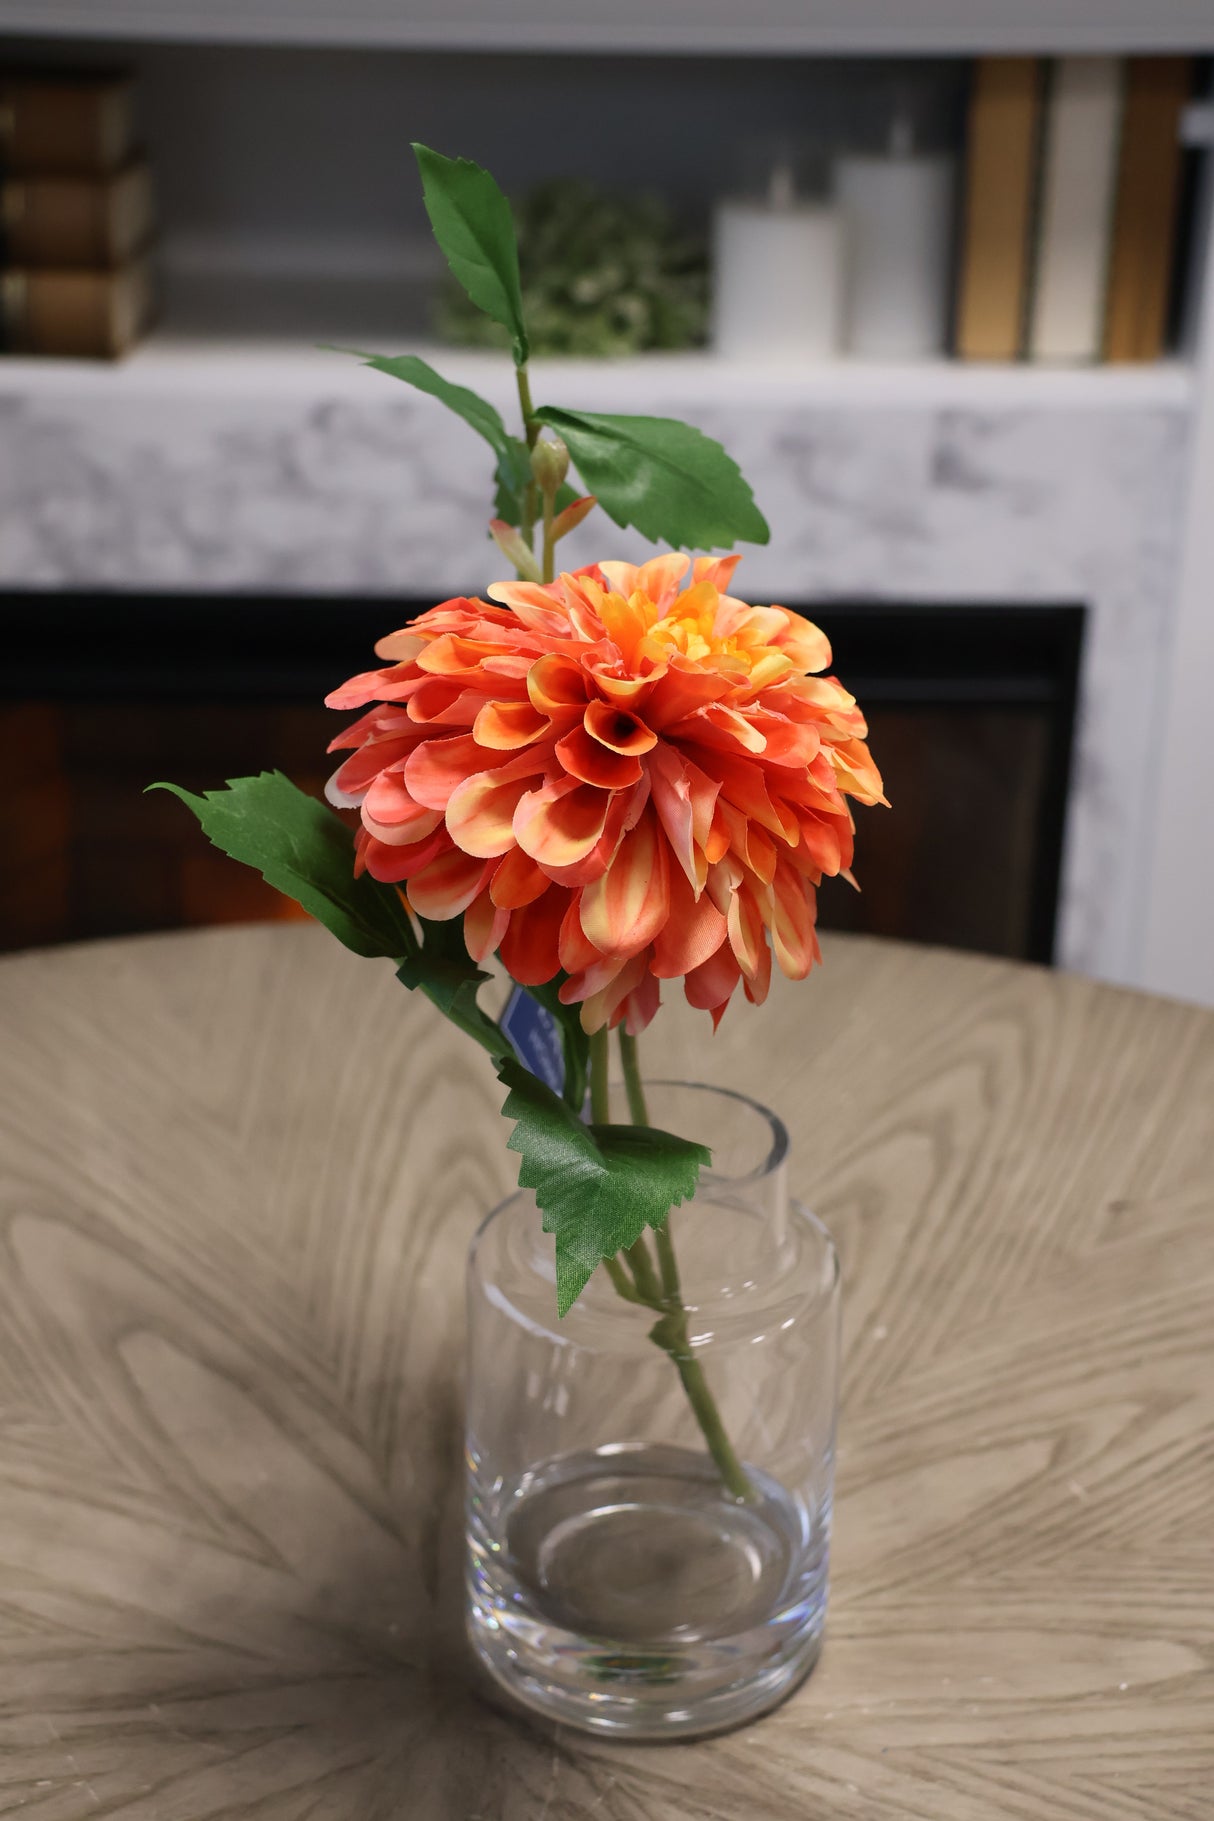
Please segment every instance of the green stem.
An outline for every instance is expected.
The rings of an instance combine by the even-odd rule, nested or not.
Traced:
[[[607,1028],[603,1027],[591,1035],[589,1041],[589,1074],[592,1122],[596,1124],[610,1124],[609,1052],[608,1047],[609,1040]]]
[[[702,1367],[689,1353],[679,1353],[667,1346],[710,1453],[720,1473],[723,1484],[732,1497],[742,1502],[753,1503],[756,1496],[753,1486],[725,1431],[718,1407],[705,1378]]]
[[[652,1262],[644,1233],[623,1254],[631,1270],[640,1299],[657,1312],[665,1311],[661,1282]]]
[[[668,1305],[681,1308],[681,1286],[670,1226],[672,1217],[671,1212],[662,1227],[656,1230],[655,1239],[664,1298]]]
[[[637,1040],[620,1025],[619,1031],[619,1048],[626,1091],[632,1123],[639,1126],[649,1126],[649,1119],[643,1083],[640,1073]]]
[[[613,1257],[602,1260],[605,1269],[617,1293],[624,1299],[637,1304],[643,1304],[643,1300],[618,1258]]]
[[[523,365],[516,367],[516,382],[526,444],[529,451],[533,449],[538,439],[540,426],[533,416],[533,403],[530,389],[528,369]],[[533,545],[534,529],[537,517],[538,491],[535,483],[532,479],[527,482],[523,497],[521,535],[530,549]]]
[[[675,1367],[706,1444],[729,1494],[740,1501],[753,1502],[755,1492],[726,1432],[716,1402],[690,1345],[687,1312],[682,1302],[680,1278],[668,1219],[653,1235],[661,1273],[656,1272],[643,1235],[623,1254],[633,1275],[631,1281],[617,1258],[604,1261],[611,1282],[622,1299],[649,1307],[660,1317],[650,1332],[650,1338],[667,1353]],[[634,1125],[649,1125],[648,1114],[635,1039],[621,1028],[619,1046],[629,1109]],[[605,1030],[591,1038],[591,1110],[596,1123],[609,1118],[608,1055]]]
[[[553,535],[554,493],[543,492],[542,583],[547,584],[553,582],[555,570],[555,541]]]
[[[540,425],[534,418],[534,409],[530,390],[528,368],[524,365],[516,368],[517,390],[524,427],[525,439],[529,450],[533,448],[538,438]]]

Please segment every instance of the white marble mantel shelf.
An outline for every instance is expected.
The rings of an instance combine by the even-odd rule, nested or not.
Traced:
[[[616,360],[535,360],[531,367],[535,398],[547,387],[564,402],[604,409],[621,392],[644,399],[655,393],[688,404],[769,403],[840,404],[858,407],[937,406],[1123,409],[1136,405],[1186,409],[1192,398],[1193,370],[1180,359],[1137,365],[981,364],[943,358],[899,363],[844,358],[800,363],[733,360],[699,352]],[[119,363],[11,357],[0,361],[0,396],[85,394],[114,401],[170,390],[245,392],[306,397],[384,397],[384,377],[366,372],[357,361],[312,342],[275,336],[186,334],[159,330]],[[509,362],[501,355],[407,341],[386,345],[383,333],[351,330],[340,340],[379,353],[418,352],[454,382],[474,387],[510,410],[514,396]]]
[[[1112,980],[1132,980],[1151,822],[1153,761],[1172,626],[1193,385],[1184,366],[1074,370],[969,367],[945,362],[899,367],[838,363],[793,370],[686,357],[536,366],[535,398],[590,409],[682,415],[725,443],[751,481],[773,531],[769,546],[747,552],[736,586],[752,599],[805,603],[835,597],[942,602],[1084,602],[1090,610],[1064,868],[1060,947],[1063,962]],[[442,595],[484,585],[501,566],[484,534],[491,458],[475,436],[434,401],[342,357],[299,345],[194,341],[160,334],[120,366],[0,361],[0,587],[225,590]],[[424,350],[452,380],[477,387],[509,415],[515,409],[508,363],[489,355]],[[590,525],[564,547],[573,562],[608,553]],[[611,554],[638,553],[639,540],[608,528]]]

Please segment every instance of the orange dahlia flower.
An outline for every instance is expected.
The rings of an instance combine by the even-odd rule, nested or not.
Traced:
[[[738,557],[696,559],[690,586],[680,592],[690,558],[670,553],[642,564],[604,562],[546,585],[503,581],[487,590],[493,603],[458,597],[428,611],[375,646],[386,667],[356,676],[326,698],[337,709],[371,706],[329,749],[352,749],[328,785],[331,802],[360,810],[356,866],[378,880],[405,885],[410,907],[425,919],[462,918],[467,949],[478,963],[496,951],[517,983],[539,985],[564,970],[561,1000],[579,1004],[586,1031],[623,1021],[634,1035],[654,1017],[663,980],[682,979],[687,999],[718,1021],[740,980],[754,1003],[768,993],[772,953],[787,976],[803,978],[820,955],[815,934],[816,886],[824,874],[848,873],[854,828],[847,800],[884,802],[857,703],[834,677],[820,676],[832,657],[822,631],[783,607],[753,607],[726,592]]]

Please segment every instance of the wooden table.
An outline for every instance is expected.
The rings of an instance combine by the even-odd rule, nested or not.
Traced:
[[[738,1005],[712,1043],[706,1020],[676,1009],[649,1034],[647,1066],[745,1086],[783,1112],[794,1133],[794,1185],[829,1220],[844,1254],[846,1358],[832,1601],[824,1659],[802,1692],[760,1725],[701,1746],[620,1747],[499,1715],[472,1686],[459,1624],[462,1256],[476,1220],[512,1179],[492,1071],[423,1003],[310,927],[271,926],[61,949],[0,964],[0,1398],[0,1811],[58,1821],[103,1814],[131,1821],[491,1821],[887,1817],[1114,1821],[1214,1816],[1214,1268],[1214,1015],[1072,979],[955,954],[833,939],[822,974],[755,1011]]]

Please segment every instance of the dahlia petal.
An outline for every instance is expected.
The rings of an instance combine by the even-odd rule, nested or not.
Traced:
[[[485,702],[476,715],[473,725],[473,735],[481,746],[500,749],[512,749],[530,744],[548,730],[551,724],[549,717],[537,711],[529,700]]]
[[[372,740],[386,737],[390,734],[408,734],[411,729],[406,707],[377,705],[329,741],[327,751],[352,750]]]
[[[641,761],[634,755],[611,750],[589,736],[584,726],[578,725],[554,747],[555,756],[568,774],[588,784],[611,791],[631,786],[640,780],[642,773]]]
[[[746,866],[765,884],[769,884],[773,878],[779,855],[775,843],[766,831],[752,824],[748,825],[745,854]]]
[[[719,785],[673,747],[661,741],[647,758],[647,771],[653,795],[654,806],[669,844],[691,886],[697,893],[703,888],[706,860],[703,850],[709,838]]]
[[[745,693],[750,700],[757,697],[786,677],[795,674],[795,666],[787,655],[777,650],[767,650],[753,663],[748,678]]]
[[[586,936],[581,924],[580,913],[580,892],[575,891],[571,896],[561,927],[558,942],[560,966],[570,977],[581,973],[604,959]]]
[[[625,708],[638,705],[643,701],[647,704],[656,680],[666,673],[665,663],[650,666],[643,675],[635,676],[625,673],[618,659],[612,657],[586,658],[585,668],[608,703],[617,703]]]
[[[642,591],[660,608],[666,607],[668,598],[674,596],[691,563],[690,557],[684,552],[672,552],[661,554],[648,560],[636,569],[630,592]],[[608,565],[601,565],[606,573]]]
[[[419,832],[429,833],[441,817],[439,813],[417,803],[410,793],[399,770],[381,771],[371,784],[364,800],[364,809],[379,824],[407,828],[426,821],[429,825]]]
[[[327,780],[324,789],[324,797],[336,809],[353,809],[361,807],[364,793],[352,794],[342,789],[338,781],[339,773],[335,772]]]
[[[648,1026],[660,1008],[661,1002],[660,983],[650,971],[642,975],[639,985],[627,995],[622,1007],[625,1028],[630,1036],[637,1037]]]
[[[737,961],[728,945],[724,944],[709,960],[684,978],[684,992],[688,1001],[694,1008],[712,1011],[715,1029],[741,977]]]
[[[850,861],[850,846],[845,860],[840,825],[850,835],[850,828],[844,818],[833,818],[803,813],[800,818],[801,837],[796,856],[798,860],[803,858],[816,873],[829,876],[837,875]]]
[[[657,615],[656,610],[640,596],[635,594],[627,599],[613,592],[607,592],[603,597],[598,609],[598,615],[608,639],[615,645],[625,666],[630,670],[635,668],[641,642]]]
[[[761,957],[769,953],[761,909],[751,890],[744,882],[731,896],[728,917],[728,933],[730,946],[746,979],[751,980],[758,978],[762,966]]]
[[[603,832],[613,795],[567,777],[523,795],[515,812],[513,826],[519,847],[546,868],[573,865],[590,854]]]
[[[670,664],[661,675],[655,677],[653,687],[645,703],[645,721],[659,733],[664,732],[675,723],[683,720],[710,702],[716,701],[728,694],[732,686],[729,678],[721,672],[688,667],[686,661],[680,658]]]
[[[723,597],[721,622],[739,646],[755,653],[757,657],[789,635],[790,617],[787,608],[754,606],[727,597]]]
[[[504,646],[501,641],[471,639],[455,633],[445,633],[430,642],[416,660],[419,668],[430,675],[453,678],[466,678],[477,672],[484,660],[503,652]],[[516,637],[511,643],[516,645],[519,641]]]
[[[547,638],[568,639],[571,629],[559,589],[552,585],[524,582],[494,582],[487,591],[491,599],[508,605],[519,622]]]
[[[587,698],[587,684],[584,669],[573,659],[557,654],[548,654],[533,662],[527,673],[527,688],[529,699],[537,711],[546,714],[558,709],[574,706],[584,708]]]
[[[366,871],[379,882],[398,883],[411,878],[444,853],[453,850],[446,828],[440,825],[429,837],[408,846],[398,846],[382,843],[364,829],[365,842],[361,851]]]
[[[721,860],[710,865],[707,874],[705,893],[721,914],[727,917],[732,896],[745,877],[743,866],[728,852]]]
[[[772,958],[770,948],[765,940],[759,951],[757,972],[752,976],[744,973],[742,982],[745,996],[752,1004],[759,1005],[763,1004],[768,996],[772,974]],[[820,957],[815,940],[815,960],[820,961]]]
[[[511,920],[511,912],[494,904],[487,890],[482,890],[465,912],[463,925],[465,944],[471,958],[479,965],[497,950],[505,936]]]
[[[813,885],[785,861],[778,866],[772,885],[769,919],[776,960],[784,974],[793,979],[802,979],[808,975],[816,956],[816,940],[814,928],[816,916],[816,895]]]
[[[386,846],[395,847],[412,846],[432,833],[443,822],[440,812],[422,811],[418,819],[407,826],[380,823],[374,816],[368,813],[364,802],[362,809],[362,824],[369,835]]]
[[[828,668],[833,658],[828,639],[813,622],[787,610],[782,610],[786,615],[787,627],[778,637],[779,648],[790,658],[797,669],[803,672],[820,672]]]
[[[410,880],[408,896],[411,907],[419,916],[432,920],[450,920],[464,912],[488,882],[492,867],[481,859],[454,849],[439,856]]]
[[[396,664],[412,663],[425,647],[427,641],[412,628],[404,628],[378,639],[374,647],[377,656]]]
[[[414,680],[409,677],[397,677],[391,669],[367,671],[354,676],[324,697],[325,706],[342,710],[361,706],[370,701],[390,699],[404,686]]]
[[[713,956],[727,937],[727,921],[706,893],[696,898],[681,872],[673,871],[670,880],[670,913],[666,922],[654,938],[650,965],[653,975],[660,978],[677,978],[695,970]]]
[[[591,1034],[615,1021],[617,1013],[626,999],[641,983],[645,976],[645,956],[641,954],[617,964],[617,970],[612,978],[599,989],[581,1000],[580,1022],[584,1031]]]
[[[725,860],[729,852],[731,838],[725,812],[726,806],[719,797],[714,805],[712,825],[703,848],[704,855],[709,865],[710,875],[713,868]]]
[[[619,754],[639,755],[651,750],[657,744],[657,737],[644,722],[628,710],[600,701],[592,701],[587,704],[584,719],[585,731],[601,745]]]
[[[791,810],[781,808],[769,796],[762,767],[754,761],[721,752],[713,755],[710,761],[713,773],[720,779],[722,796],[760,825],[792,845],[799,837],[799,827]]]
[[[746,716],[722,703],[709,703],[682,720],[666,727],[665,731],[671,739],[692,741],[710,748],[738,755],[762,754],[766,747],[766,737]]]
[[[603,638],[604,628],[598,611],[606,594],[605,581],[600,565],[593,565],[572,575],[566,574],[560,578],[559,585],[573,634],[588,644],[593,644]]]
[[[666,922],[670,909],[668,849],[654,813],[648,810],[630,833],[625,836],[605,874],[582,891],[580,912],[583,930],[590,941],[604,954],[632,954],[651,943]]]
[[[867,804],[888,804],[883,794],[881,778],[863,742],[858,739],[850,739],[845,742],[830,746],[830,757],[842,789],[848,794]]]
[[[607,588],[626,599],[633,593],[637,585],[638,566],[624,561],[610,559],[601,561],[597,566],[606,583]]]
[[[430,808],[445,810],[452,793],[470,775],[483,772],[502,762],[500,755],[482,747],[470,734],[446,738],[424,740],[413,748],[404,769],[405,781],[414,799]]]
[[[551,980],[560,970],[558,946],[559,933],[569,902],[569,894],[553,885],[523,913],[511,915],[509,928],[500,945],[501,960],[512,978],[521,985],[539,985]]]
[[[720,815],[729,831],[731,853],[765,884],[769,884],[774,874],[778,855],[776,846],[770,835],[730,803],[723,801],[718,806]]]
[[[499,907],[512,910],[531,903],[546,891],[550,882],[547,876],[535,862],[515,846],[503,858],[494,873],[490,887],[491,897]]]
[[[601,956],[595,951],[595,957],[587,967],[569,974],[560,986],[558,996],[563,1004],[580,1004],[604,991],[635,958],[626,956]]]
[[[338,769],[333,778],[334,787],[347,794],[364,795],[371,784],[383,771],[404,764],[418,745],[418,736],[411,732],[408,736],[369,741],[351,754]]]
[[[577,889],[585,886],[600,878],[612,861],[623,835],[635,825],[643,811],[649,795],[648,779],[644,774],[634,788],[613,792],[602,836],[591,851],[575,864],[562,867],[547,865],[545,869],[553,881]]]
[[[499,772],[483,772],[466,779],[451,793],[446,806],[447,828],[457,846],[465,853],[483,858],[498,858],[515,846],[513,819],[520,800],[532,785],[536,772],[530,771],[525,777],[503,778]]]
[[[503,651],[484,660],[479,668],[480,678],[500,678],[507,681],[521,681],[525,684],[529,672],[536,660],[533,651]]]
[[[734,571],[741,560],[741,553],[719,557],[703,556],[695,558],[693,568],[693,582],[708,582],[722,593],[728,588]]]
[[[817,727],[808,723],[791,721],[787,717],[765,711],[753,713],[752,722],[765,736],[764,764],[803,770],[811,764],[821,747],[821,737]]]

